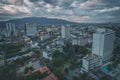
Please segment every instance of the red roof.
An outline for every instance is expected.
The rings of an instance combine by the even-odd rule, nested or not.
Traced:
[[[52,73],[43,79],[41,80],[58,80],[58,78]]]
[[[46,66],[43,67],[39,68],[33,71],[32,72],[32,73],[37,72],[45,73],[46,72],[51,70]]]
[[[41,67],[32,71],[30,71],[26,74],[24,75],[26,76],[36,72],[45,73],[46,71],[49,75],[51,73],[50,69],[46,66],[42,67]]]
[[[24,75],[26,76],[36,72],[40,72],[43,73],[47,72],[48,76],[42,79],[43,80],[58,80],[58,79],[53,73],[52,74],[50,70],[47,66],[43,66],[45,67],[42,67],[32,71],[30,71],[26,74]]]
[[[50,71],[48,67],[46,66],[45,66],[39,70],[41,73],[46,73],[44,72]]]

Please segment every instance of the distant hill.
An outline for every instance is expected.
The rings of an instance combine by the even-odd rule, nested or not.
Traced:
[[[25,24],[27,22],[34,22],[42,24],[79,24],[77,23],[68,21],[60,19],[49,18],[41,17],[28,17],[26,18],[17,19],[6,21],[4,21],[0,22],[0,27],[5,26],[6,23],[8,22],[15,23],[17,25]]]

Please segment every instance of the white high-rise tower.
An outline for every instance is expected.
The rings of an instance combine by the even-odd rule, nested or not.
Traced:
[[[17,36],[17,31],[16,27],[14,23],[6,23],[6,30],[7,34],[6,37]]]
[[[61,26],[61,36],[64,40],[65,38],[68,39],[70,38],[70,29],[68,28],[71,28],[67,25],[68,26]]]
[[[31,36],[32,35],[36,35],[37,33],[37,27],[36,23],[30,22],[32,23],[26,23],[26,29],[27,35]]]
[[[93,35],[93,42],[92,49],[92,53],[102,57],[103,61],[103,62],[109,60],[112,56],[113,49],[114,45],[115,36],[114,31],[113,31],[109,29],[102,28],[98,28],[97,30]]]
[[[62,26],[61,29],[61,37],[64,38],[66,37],[66,30],[65,26]]]

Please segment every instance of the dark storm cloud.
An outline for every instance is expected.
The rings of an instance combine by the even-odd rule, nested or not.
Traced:
[[[101,1],[107,5],[104,6],[108,7],[119,6],[120,6],[120,0],[103,0]]]
[[[44,0],[44,2],[52,4],[53,3],[55,2],[52,0]]]
[[[3,19],[3,18],[7,20],[7,19],[11,19],[19,17],[33,16],[42,17],[48,17],[59,18],[73,21],[82,22],[95,22],[95,21],[99,22],[110,21],[111,18],[113,22],[114,21],[120,20],[120,0],[0,0],[0,16],[2,21]]]
[[[0,13],[0,16],[6,17],[9,16],[13,16],[11,14],[5,13]]]
[[[28,0],[31,2],[37,2],[41,0],[39,0]]]
[[[0,0],[0,4],[9,4],[7,0]]]
[[[99,16],[101,16],[101,20],[103,20],[104,18],[104,20],[107,19],[105,20],[111,21],[120,22],[120,11],[118,10],[115,11],[107,12],[100,13],[96,15],[96,17]]]

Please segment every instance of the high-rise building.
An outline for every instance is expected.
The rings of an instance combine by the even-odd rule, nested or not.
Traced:
[[[65,26],[62,26],[61,29],[61,37],[64,38],[66,37],[66,33],[65,28],[66,30]]]
[[[16,27],[14,23],[7,23],[6,26],[6,37],[17,36],[17,31]]]
[[[70,29],[69,28],[71,27],[67,26],[62,26],[61,29],[61,36],[64,40],[65,38],[68,39],[70,38]]]
[[[29,23],[26,23],[26,32],[28,36],[35,35],[37,34],[37,24],[33,22]]]
[[[97,30],[93,35],[93,42],[92,49],[92,53],[102,57],[103,63],[105,60],[105,62],[109,60],[112,56],[113,49],[114,45],[115,36],[114,31],[113,31],[109,29],[102,28],[98,28]]]
[[[88,44],[88,38],[81,36],[77,36],[77,37],[72,39],[72,45],[77,45],[84,46]]]

